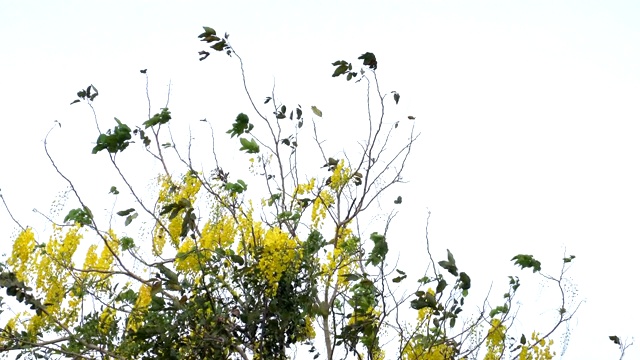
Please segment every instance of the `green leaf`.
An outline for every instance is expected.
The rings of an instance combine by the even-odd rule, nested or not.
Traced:
[[[135,246],[134,241],[132,238],[128,237],[124,237],[120,238],[120,245],[122,250],[125,251],[131,249]]]
[[[211,27],[203,26],[203,28],[206,34],[212,35],[216,35],[216,31],[212,28]]]
[[[520,344],[525,345],[526,343],[526,338],[524,334],[522,334],[520,340]]]
[[[248,186],[243,180],[239,180],[235,183],[229,183],[225,184],[225,189],[230,191],[234,193],[241,193],[245,191],[248,187]]]
[[[90,225],[92,222],[92,215],[90,211],[87,207],[82,208],[84,209],[79,208],[70,210],[66,217],[64,218],[64,222],[73,221],[74,223],[78,223],[82,226],[86,225]]]
[[[394,100],[396,104],[398,104],[400,97],[399,93],[398,93],[394,91],[392,91]]]
[[[613,344],[620,345],[621,343],[619,337],[614,335],[615,336],[609,336],[609,339],[615,343]]]
[[[366,265],[371,264],[377,266],[384,261],[385,257],[388,252],[388,245],[385,236],[376,232],[374,232],[370,235],[370,239],[373,241],[374,245],[373,249],[372,249],[366,262]]]
[[[311,106],[311,109],[314,114],[319,117],[322,117],[322,111],[320,110],[315,106]]]
[[[447,249],[448,261],[442,261],[438,262],[439,265],[446,270],[451,274],[455,276],[458,276],[458,270],[456,265],[455,264],[455,260],[451,252]]]
[[[111,186],[109,193],[116,195],[120,194],[119,193],[119,192],[115,186]]]
[[[567,258],[563,258],[563,262],[565,263],[569,263],[570,262],[574,259],[575,259],[575,256],[573,255],[569,255],[571,256]]]
[[[423,298],[419,298],[417,299],[411,300],[410,305],[413,309],[418,310],[422,309],[429,306],[428,302],[424,299]]]
[[[156,113],[152,118],[144,122],[145,129],[159,124],[166,124],[171,118],[170,111],[166,108],[162,108],[160,113]]]
[[[280,193],[278,193],[274,194],[267,200],[268,206],[272,206],[279,198],[280,200],[280,198],[282,194]]]
[[[217,51],[222,51],[226,49],[227,47],[227,45],[226,40],[221,40],[210,47]]]
[[[92,149],[92,155],[106,149],[110,153],[115,153],[120,152],[126,149],[130,143],[131,135],[131,129],[126,124],[122,124],[116,117],[115,119],[118,125],[112,130],[110,128],[105,134],[100,134],[96,142],[96,146]]]
[[[465,272],[461,272],[460,275],[460,288],[464,290],[466,290],[470,289],[471,283],[470,277]]]
[[[396,200],[394,200],[394,204],[401,204],[402,202],[402,196],[398,196]]]
[[[348,281],[353,282],[351,281],[356,281],[360,280],[361,276],[357,274],[354,274],[350,273],[348,274],[340,275],[343,277]]]
[[[177,274],[173,271],[165,266],[161,264],[158,264],[157,267],[159,270],[168,280],[169,281],[173,283],[177,283],[179,282],[179,278]]]
[[[515,262],[515,264],[521,266],[522,269],[528,268],[532,268],[534,273],[540,271],[541,269],[541,263],[534,258],[533,255],[528,255],[521,254],[514,256],[511,260]]]
[[[455,266],[455,260],[451,252],[447,248],[447,251],[448,261]]]
[[[134,214],[127,216],[126,220],[125,221],[125,226],[128,226],[134,219],[138,217],[138,213],[134,213]]]
[[[396,277],[392,279],[392,282],[397,283],[401,282],[402,281],[407,278],[407,275],[402,275],[397,277]]]
[[[119,211],[116,214],[120,216],[124,216],[128,215],[136,210],[133,208],[128,208],[130,209]]]
[[[243,264],[244,266],[244,260],[241,256],[234,254],[230,256],[232,260],[232,261],[242,266]]]
[[[493,318],[495,316],[501,313],[507,314],[509,310],[508,304],[507,306],[506,304],[502,306],[497,306],[497,307],[491,310],[489,315]]]
[[[231,129],[226,132],[231,135],[232,139],[235,136],[240,136],[241,134],[250,132],[253,128],[253,125],[249,121],[249,117],[243,113],[238,114],[234,123]]]
[[[376,58],[374,54],[369,52],[367,52],[364,54],[357,58],[363,60],[363,64],[373,70],[377,70],[377,62]]]
[[[259,153],[259,146],[254,139],[249,140],[245,138],[240,138],[240,140],[242,147],[238,150],[245,151],[250,154],[255,153]]]
[[[442,293],[446,287],[447,286],[447,282],[443,279],[441,279],[438,283],[438,284],[436,288],[436,293]]]
[[[348,70],[348,66],[346,65],[339,65],[335,70],[333,74],[332,73],[332,77],[336,77],[341,75],[347,72]]]

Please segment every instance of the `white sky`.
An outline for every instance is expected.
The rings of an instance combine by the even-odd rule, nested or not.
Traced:
[[[331,62],[340,59],[352,61],[367,50],[377,55],[382,89],[401,93],[400,105],[388,113],[390,123],[414,115],[421,135],[404,178],[411,182],[391,191],[405,198],[394,226],[393,250],[400,252],[406,272],[425,268],[424,233],[427,211],[432,211],[429,233],[437,258],[445,256],[444,249],[451,248],[459,265],[468,271],[480,296],[492,279],[497,296],[505,289],[506,275],[522,275],[534,289],[530,298],[520,298],[525,309],[556,295],[551,288],[537,289],[538,282],[510,265],[509,258],[518,253],[535,253],[550,273],[566,251],[578,257],[569,275],[578,289],[577,300],[586,299],[573,323],[565,359],[611,359],[619,356],[608,335],[639,339],[640,312],[635,303],[637,243],[640,239],[640,172],[638,168],[640,121],[640,1],[445,1],[253,2],[157,1],[65,2],[0,0],[0,102],[2,110],[0,141],[0,189],[17,217],[25,222],[40,221],[30,210],[36,207],[45,213],[64,184],[55,174],[44,153],[41,140],[57,118],[63,126],[51,136],[51,149],[65,171],[77,180],[102,181],[90,152],[96,133],[91,115],[83,105],[68,106],[79,89],[93,83],[101,93],[95,103],[105,129],[113,116],[133,124],[144,122],[147,110],[143,79],[137,70],[149,68],[153,112],[165,104],[168,81],[172,82],[170,109],[187,124],[202,118],[222,122],[225,129],[238,112],[251,112],[241,91],[237,64],[222,54],[213,54],[206,62],[199,62],[197,52],[203,48],[197,38],[203,24],[231,34],[232,44],[244,59],[251,89],[258,100],[270,95],[274,80],[277,94],[288,104],[318,105],[328,125],[339,128],[364,109],[362,88],[331,77]],[[6,212],[0,210],[0,233],[5,251],[14,228]],[[532,310],[529,327],[537,328],[538,316],[552,317],[555,304]],[[640,343],[628,350],[628,359],[640,357]]]

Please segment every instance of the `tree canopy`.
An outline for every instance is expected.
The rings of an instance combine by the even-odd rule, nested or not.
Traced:
[[[57,172],[68,183],[68,196],[58,205],[66,211],[45,216],[52,226],[48,238],[40,238],[31,228],[14,219],[18,230],[9,256],[0,263],[0,284],[8,296],[1,301],[0,352],[31,358],[112,359],[255,359],[321,358],[334,359],[550,359],[556,354],[551,337],[578,309],[567,304],[565,272],[576,256],[564,256],[559,274],[545,273],[540,262],[531,254],[516,254],[510,261],[554,285],[552,295],[558,303],[552,327],[525,334],[511,331],[517,315],[516,294],[521,285],[518,276],[508,276],[502,301],[496,305],[486,301],[473,311],[465,301],[472,289],[474,274],[468,274],[454,256],[455,248],[434,256],[429,250],[429,238],[424,236],[427,251],[421,264],[393,264],[387,256],[392,245],[388,231],[404,199],[388,192],[401,182],[417,135],[413,115],[396,121],[386,119],[386,109],[402,101],[400,91],[386,91],[378,79],[379,64],[374,54],[368,51],[353,60],[328,61],[327,74],[343,81],[336,87],[364,83],[366,118],[362,119],[361,133],[346,135],[344,149],[326,148],[323,115],[320,104],[301,104],[278,97],[275,91],[257,100],[247,84],[243,62],[226,35],[206,26],[198,38],[208,46],[198,54],[203,62],[216,55],[237,60],[250,108],[240,109],[225,133],[217,133],[207,119],[200,120],[195,142],[211,142],[211,151],[205,155],[193,153],[191,136],[184,152],[170,129],[182,126],[173,119],[169,104],[153,113],[150,100],[148,119],[136,123],[117,119],[106,128],[92,105],[100,99],[97,87],[92,84],[79,90],[71,104],[84,104],[94,119],[98,133],[94,147],[83,150],[108,159],[116,180],[107,191],[113,198],[113,211],[99,214],[92,194],[80,191],[76,181],[59,168],[46,143],[58,124],[46,135],[45,153]],[[141,175],[122,170],[132,153],[143,156],[162,171],[152,176],[153,190],[136,188],[131,178]],[[377,230],[364,233],[362,221],[371,221]],[[139,73],[148,79],[149,72],[145,69]]]

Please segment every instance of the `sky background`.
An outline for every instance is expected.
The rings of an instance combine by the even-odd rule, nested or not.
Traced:
[[[175,119],[196,126],[199,118],[222,123],[225,129],[238,112],[252,114],[242,90],[237,62],[219,53],[200,63],[197,52],[204,48],[197,38],[203,24],[229,34],[232,45],[244,59],[250,88],[258,100],[270,95],[273,87],[285,103],[319,106],[326,126],[336,130],[327,144],[336,148],[360,131],[351,119],[365,115],[364,87],[331,78],[333,60],[354,61],[364,52],[374,52],[379,60],[378,75],[384,92],[399,91],[400,103],[386,114],[390,123],[400,120],[403,128],[410,126],[407,115],[415,116],[420,137],[414,148],[405,177],[409,182],[392,190],[405,199],[392,226],[392,253],[401,257],[404,271],[422,271],[426,265],[424,232],[429,211],[429,238],[437,259],[444,258],[447,247],[455,254],[457,263],[471,275],[478,292],[484,294],[492,283],[498,297],[506,288],[506,275],[519,275],[532,287],[522,293],[523,327],[544,331],[537,319],[554,317],[556,290],[516,269],[508,260],[517,253],[533,253],[543,262],[543,270],[555,276],[564,253],[578,256],[568,275],[577,291],[572,304],[584,301],[571,324],[565,359],[618,359],[619,353],[607,336],[616,334],[623,339],[639,338],[640,311],[635,303],[640,209],[640,172],[638,168],[640,121],[640,1],[322,1],[219,2],[211,1],[81,1],[0,1],[0,101],[2,112],[0,139],[0,187],[14,214],[25,223],[43,224],[32,208],[47,212],[65,183],[56,175],[43,150],[43,138],[57,119],[63,125],[50,137],[50,149],[65,172],[78,183],[103,181],[103,164],[89,153],[97,136],[90,110],[82,105],[69,106],[77,91],[92,83],[101,91],[95,105],[103,128],[113,127],[112,117],[139,124],[146,119],[147,109],[144,78],[138,70],[149,68],[152,113],[165,105],[168,82],[172,82],[170,104]],[[15,228],[4,210],[0,212],[1,247],[7,252]],[[628,349],[627,359],[640,358],[640,343]],[[145,181],[156,175],[143,173]]]

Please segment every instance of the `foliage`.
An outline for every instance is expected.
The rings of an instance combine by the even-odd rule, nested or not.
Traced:
[[[231,180],[214,151],[215,168],[196,170],[190,153],[186,158],[160,132],[173,124],[168,106],[133,128],[115,118],[117,126],[100,134],[91,153],[108,157],[126,192],[112,186],[108,192],[128,205],[115,212],[117,221],[105,221],[88,210],[91,197],[80,193],[50,157],[56,171],[67,181],[78,207],[71,209],[60,224],[53,219],[51,236],[46,240],[37,239],[31,227],[21,227],[8,260],[1,264],[0,285],[11,298],[30,306],[23,311],[6,312],[0,335],[0,351],[16,351],[28,357],[139,359],[289,359],[299,346],[307,346],[312,358],[403,359],[550,359],[552,355],[550,335],[574,314],[565,307],[565,269],[575,257],[564,257],[559,278],[541,273],[541,264],[532,255],[516,255],[512,260],[557,285],[561,302],[554,327],[544,335],[514,336],[508,333],[516,314],[513,302],[521,280],[511,275],[503,303],[495,307],[486,303],[475,317],[465,312],[465,301],[471,289],[471,276],[460,269],[451,250],[437,265],[429,250],[424,273],[409,296],[398,293],[411,274],[387,264],[389,225],[398,212],[392,209],[382,227],[367,236],[360,233],[358,223],[401,178],[416,135],[413,128],[384,123],[387,98],[380,89],[376,71],[379,65],[373,52],[360,55],[362,70],[344,60],[335,61],[333,76],[366,83],[367,98],[377,98],[380,113],[376,120],[369,115],[360,152],[329,156],[316,130],[316,120],[329,118],[316,105],[310,106],[313,136],[301,136],[306,113],[300,105],[291,111],[272,94],[258,107],[247,90],[257,121],[252,123],[246,113],[239,113],[227,133],[242,146],[238,150],[247,157],[250,178]],[[132,133],[142,140],[141,150],[162,166],[154,201],[145,201],[120,168],[115,155],[134,151]],[[222,38],[210,26],[198,37],[214,50],[238,59],[244,82],[244,66],[225,34]],[[74,103],[85,101],[91,107],[99,94],[93,85],[79,92]],[[317,150],[318,158],[305,158],[304,164],[296,157],[301,148]],[[174,151],[179,170],[171,173],[168,150]],[[400,321],[400,313],[411,309],[413,322]],[[248,186],[257,188],[259,207],[255,206]],[[392,138],[409,139],[394,148]],[[391,91],[394,105],[400,101],[399,92]],[[203,49],[200,61],[212,54]],[[367,100],[367,112],[371,114],[373,105]],[[401,195],[392,203],[402,205]]]

